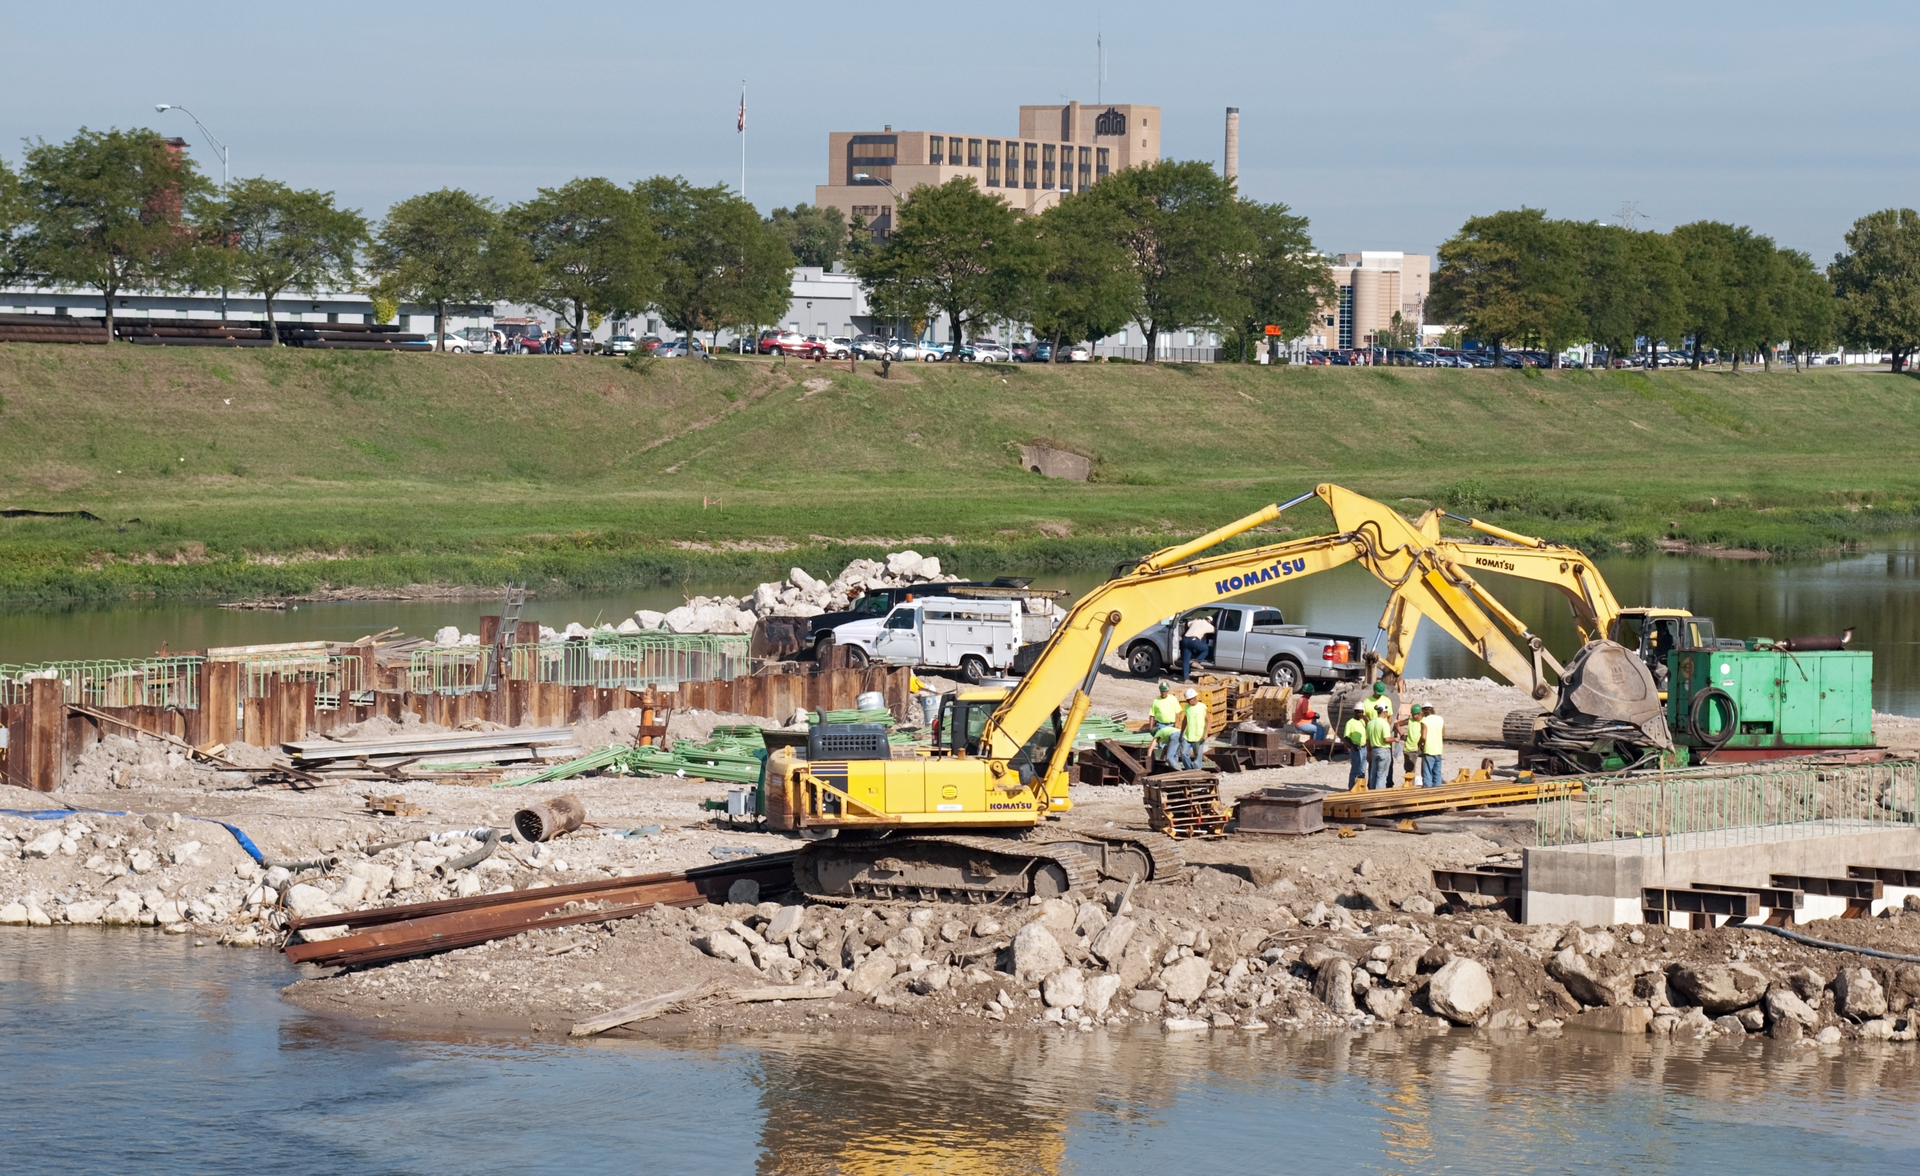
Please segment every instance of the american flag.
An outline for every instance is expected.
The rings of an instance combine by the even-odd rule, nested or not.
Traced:
[[[745,117],[744,94],[743,93],[738,113],[736,132],[744,133]]]

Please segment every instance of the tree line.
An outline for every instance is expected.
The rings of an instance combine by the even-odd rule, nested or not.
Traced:
[[[389,311],[402,302],[434,309],[436,346],[442,346],[449,306],[510,300],[549,310],[584,336],[605,317],[629,317],[651,309],[669,326],[686,334],[777,320],[788,305],[793,252],[773,224],[724,186],[697,187],[680,178],[654,177],[626,187],[603,178],[581,178],[505,207],[461,189],[444,189],[399,201],[377,222],[336,204],[332,194],[249,177],[218,188],[153,130],[83,130],[65,143],[32,142],[17,172],[0,159],[0,280],[95,290],[104,297],[110,339],[117,296],[132,290],[211,290],[233,285],[261,295],[271,325],[276,301],[290,290],[362,289]]]
[[[1442,246],[1426,308],[1428,319],[1458,325],[1464,334],[1499,350],[1509,345],[1539,347],[1554,355],[1569,345],[1592,343],[1611,356],[1632,356],[1643,339],[1652,353],[1662,344],[1687,350],[1696,369],[1709,350],[1729,354],[1736,370],[1743,357],[1755,355],[1769,368],[1776,348],[1784,344],[1795,363],[1834,344],[1891,353],[1895,370],[1902,370],[1920,342],[1920,219],[1912,210],[1886,210],[1860,218],[1846,236],[1847,249],[1822,273],[1804,252],[1784,248],[1748,227],[1701,220],[1661,233],[1595,223],[1550,219],[1540,210],[1525,208],[1472,218]]]

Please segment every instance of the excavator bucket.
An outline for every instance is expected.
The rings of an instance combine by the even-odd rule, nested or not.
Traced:
[[[1580,718],[1629,724],[1641,730],[1647,745],[1667,750],[1674,746],[1655,682],[1643,661],[1632,651],[1612,641],[1603,639],[1587,643],[1568,664],[1562,681],[1557,717],[1564,719]]]

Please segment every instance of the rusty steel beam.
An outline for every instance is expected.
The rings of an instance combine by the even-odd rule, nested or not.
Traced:
[[[724,899],[734,882],[752,879],[770,893],[785,889],[792,883],[792,851],[681,871],[352,912],[339,915],[288,919],[289,930],[323,927],[373,928],[337,938],[286,946],[289,961],[327,966],[351,966],[384,962],[475,945],[531,930],[632,917],[656,905],[693,906]]]

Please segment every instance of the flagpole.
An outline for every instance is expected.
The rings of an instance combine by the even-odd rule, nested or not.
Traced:
[[[741,138],[741,175],[740,190],[743,201],[746,197],[747,190],[746,183],[746,160],[745,101],[746,83],[743,78],[738,128]]]

